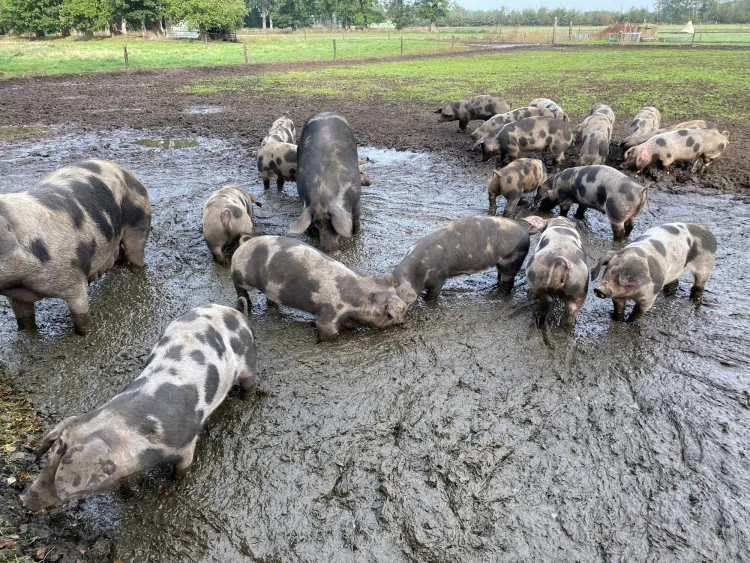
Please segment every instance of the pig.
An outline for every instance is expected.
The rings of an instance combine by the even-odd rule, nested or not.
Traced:
[[[368,157],[367,158],[358,160],[359,171],[360,175],[360,183],[362,187],[366,187],[371,185],[371,182],[369,178],[362,167],[363,163],[364,164],[375,162]]]
[[[341,115],[331,112],[317,114],[307,122],[302,130],[298,151],[297,189],[304,205],[299,219],[290,227],[289,233],[298,234],[310,229],[319,239],[321,248],[325,253],[339,249],[340,237],[352,237],[360,228],[361,196],[361,177],[359,171],[356,141],[348,123]]]
[[[530,101],[528,105],[530,107],[542,108],[550,110],[556,112],[556,114],[562,114],[555,116],[562,119],[565,121],[569,121],[569,116],[562,109],[557,103],[549,99],[541,98],[537,98]]]
[[[682,129],[710,129],[714,130],[718,129],[717,125],[712,122],[708,122],[704,120],[691,120],[693,121],[682,122],[670,127],[650,131],[637,134],[630,135],[623,140],[620,144],[622,149],[626,150],[630,148],[641,144],[647,141],[652,137],[659,134]]]
[[[563,112],[556,110],[549,110],[545,108],[524,107],[504,113],[495,115],[486,121],[471,133],[471,136],[476,142],[488,135],[494,134],[506,124],[528,117],[552,117],[561,118]]]
[[[415,302],[422,293],[426,291],[425,299],[432,300],[438,297],[446,280],[451,277],[481,272],[495,265],[498,273],[498,283],[501,291],[507,294],[512,291],[515,277],[522,265],[529,249],[529,235],[526,229],[508,219],[484,216],[475,216],[457,220],[419,240],[409,248],[404,258],[387,278],[407,305]]]
[[[709,129],[678,129],[680,130],[658,134],[642,144],[632,147],[626,151],[623,167],[627,169],[634,169],[639,172],[655,164],[667,169],[676,161],[693,161],[692,172],[705,171],[712,162],[721,155],[728,145],[728,131],[721,132]]]
[[[489,119],[495,115],[504,113],[510,111],[510,107],[508,103],[501,98],[487,95],[480,95],[455,102],[451,102],[447,104],[442,108],[437,109],[434,113],[439,115],[438,122],[441,123],[459,120],[459,130],[465,131],[470,120],[481,119]]]
[[[715,237],[705,226],[692,223],[669,223],[649,230],[621,250],[605,252],[591,273],[591,281],[595,280],[603,268],[603,279],[593,292],[601,299],[612,299],[614,306],[613,320],[623,321],[627,300],[635,300],[635,305],[628,318],[628,322],[636,321],[651,308],[660,292],[673,293],[677,289],[680,277],[687,271],[692,271],[694,279],[691,296],[696,303],[701,302],[704,289],[714,267],[717,246]]]
[[[251,325],[246,315],[234,308],[212,304],[193,309],[170,324],[154,347],[141,374],[104,405],[83,415],[66,418],[44,437],[36,459],[49,452],[46,465],[20,501],[32,512],[56,506],[82,496],[111,490],[128,478],[161,464],[175,464],[178,473],[184,472],[192,463],[199,434],[205,421],[224,400],[233,385],[238,384],[244,393],[253,389],[258,376],[256,346]]]
[[[226,266],[226,261],[223,250],[225,245],[236,240],[242,236],[253,232],[253,205],[263,206],[256,196],[248,193],[238,187],[228,186],[219,189],[208,198],[202,210],[202,229],[205,240],[215,260]]]
[[[275,142],[294,144],[296,139],[296,129],[292,120],[288,117],[284,116],[274,121],[268,133],[264,138],[261,144],[261,148],[267,144]]]
[[[548,148],[552,151],[557,167],[562,165],[566,151],[572,143],[572,134],[568,123],[559,119],[547,117],[531,117],[507,124],[500,129],[494,137],[487,137],[480,142],[483,154],[482,160],[486,161],[497,155],[499,163],[504,163],[506,156],[511,161],[516,159],[521,152],[543,151]]]
[[[605,165],[594,165],[567,169],[551,177],[539,188],[536,198],[541,210],[548,211],[559,205],[561,216],[567,216],[570,207],[574,202],[579,204],[575,215],[576,219],[582,220],[587,209],[592,208],[606,214],[612,228],[614,241],[624,241],[633,229],[634,221],[642,211],[647,202],[647,188],[621,172]]]
[[[569,328],[573,326],[586,298],[588,290],[589,272],[582,240],[572,221],[562,217],[545,220],[537,216],[523,218],[535,229],[544,232],[537,244],[536,249],[526,268],[526,277],[532,294],[539,298],[540,306],[536,316],[538,325],[543,325],[554,297],[559,297],[564,301],[566,313],[565,323]]]
[[[588,118],[596,115],[600,115],[605,116],[613,125],[615,120],[615,115],[611,107],[605,104],[598,103],[593,106],[589,113]]]
[[[581,137],[582,146],[580,151],[579,164],[581,166],[603,164],[606,160],[609,153],[609,147],[612,131],[613,123],[608,114],[604,113],[594,113],[585,119],[579,127],[577,132]]]
[[[269,306],[286,305],[315,315],[319,341],[331,339],[338,334],[341,327],[346,324],[363,325],[375,328],[384,328],[403,323],[407,306],[392,287],[384,280],[359,274],[307,244],[289,238],[277,236],[262,236],[253,238],[244,237],[232,260],[231,274],[238,296],[248,299],[248,291],[256,288],[265,294]]]
[[[661,115],[659,110],[655,106],[642,107],[628,126],[628,137],[630,137],[658,130],[661,122]]]
[[[262,178],[264,189],[270,189],[270,181],[273,176],[276,176],[278,190],[282,190],[285,181],[296,181],[297,161],[297,146],[291,143],[281,142],[271,142],[262,146],[258,152],[257,159],[257,168]]]
[[[143,268],[145,245],[150,232],[151,206],[147,191],[133,173],[112,162],[101,160],[88,160],[53,171],[33,188],[0,196],[0,295],[7,297],[21,331],[35,327],[35,302],[47,297],[62,298],[68,305],[76,332],[83,334],[89,331],[92,323],[87,290],[88,284],[112,268],[120,255],[121,247],[132,267]]]
[[[545,167],[541,160],[528,158],[519,158],[499,170],[494,170],[488,183],[489,211],[494,215],[496,211],[496,199],[498,195],[502,195],[508,200],[502,216],[507,217],[514,212],[523,193],[527,193],[536,189],[546,181],[547,175]]]

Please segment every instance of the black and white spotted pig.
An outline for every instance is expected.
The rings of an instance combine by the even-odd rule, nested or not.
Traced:
[[[251,326],[245,314],[233,308],[212,304],[193,309],[169,325],[151,353],[141,374],[106,404],[84,415],[66,418],[44,437],[38,458],[49,450],[47,464],[21,500],[26,508],[33,511],[55,506],[81,496],[110,490],[129,477],[161,464],[174,463],[178,471],[184,471],[191,465],[200,431],[207,418],[223,401],[233,385],[239,384],[244,393],[255,386],[257,375],[256,346]]]
[[[286,305],[315,315],[319,340],[325,340],[337,335],[342,325],[363,325],[375,328],[383,328],[403,323],[407,306],[390,285],[383,280],[359,274],[307,244],[290,238],[274,236],[262,236],[244,239],[232,259],[232,277],[238,296],[248,298],[248,291],[255,288],[264,293],[270,306]]]
[[[693,272],[694,281],[690,296],[697,302],[701,301],[704,289],[714,267],[717,246],[715,237],[705,226],[691,223],[672,223],[650,229],[622,250],[605,252],[591,273],[592,281],[598,277],[600,270],[604,269],[603,279],[594,292],[598,298],[612,299],[614,306],[613,320],[623,321],[627,300],[635,300],[635,305],[627,321],[637,321],[651,307],[660,292],[673,293],[677,289],[680,277],[687,271]]]
[[[226,263],[223,251],[225,245],[236,240],[240,237],[253,232],[253,205],[262,206],[257,197],[244,191],[240,187],[227,186],[219,189],[210,196],[204,205],[202,213],[202,229],[205,240],[215,260],[222,264]]]
[[[482,160],[485,161],[497,155],[499,163],[504,163],[506,157],[511,161],[516,159],[521,152],[534,152],[549,149],[553,154],[557,167],[562,165],[566,151],[572,143],[573,138],[571,130],[567,122],[559,119],[547,117],[531,117],[507,124],[500,129],[495,136],[485,137],[480,143],[483,154]]]
[[[446,280],[452,277],[480,272],[495,266],[497,270],[500,289],[507,294],[513,289],[515,276],[521,267],[529,249],[529,235],[526,230],[511,220],[497,217],[475,216],[454,221],[445,227],[424,237],[411,246],[403,259],[388,277],[400,296],[409,304],[413,303],[422,292],[426,291],[425,299],[433,299],[438,297]]]
[[[704,171],[717,158],[721,155],[728,145],[728,131],[721,132],[709,129],[680,129],[680,130],[664,133],[652,137],[647,141],[626,151],[623,167],[629,169],[634,169],[639,172],[653,165],[659,165],[663,168],[668,168],[676,161],[693,161],[692,171]]]
[[[264,145],[259,149],[257,157],[257,168],[262,178],[264,189],[269,189],[271,178],[276,175],[277,188],[282,189],[285,181],[296,181],[297,161],[297,145],[284,142],[271,142]]]
[[[588,290],[589,270],[586,261],[586,255],[581,238],[572,221],[562,217],[545,220],[537,216],[531,216],[523,219],[543,233],[538,242],[534,254],[527,264],[526,275],[532,294],[539,298],[540,306],[536,316],[539,325],[543,324],[554,297],[560,297],[565,304],[566,314],[565,321],[568,327],[572,327],[585,301]]]
[[[591,110],[590,115],[577,127],[576,134],[582,142],[579,161],[580,166],[603,164],[609,153],[609,145],[611,138],[614,121],[614,114],[609,106],[598,104]]]
[[[296,129],[292,120],[287,117],[281,117],[274,121],[268,133],[264,138],[261,144],[261,148],[267,144],[277,142],[294,144],[296,139]]]
[[[529,102],[528,106],[532,107],[543,108],[556,112],[556,114],[560,114],[555,116],[566,121],[569,121],[569,116],[562,109],[557,103],[552,100],[543,98],[536,98]]]
[[[621,172],[605,165],[597,165],[571,168],[565,170],[551,177],[539,188],[536,198],[541,210],[548,211],[559,205],[561,217],[567,215],[572,204],[577,202],[578,208],[575,215],[576,219],[583,219],[588,208],[592,208],[606,214],[612,228],[614,240],[619,241],[625,239],[633,229],[634,221],[642,211],[647,202],[647,188]]]
[[[492,135],[501,129],[505,124],[529,117],[552,117],[561,118],[563,114],[561,111],[551,110],[545,108],[525,107],[520,108],[504,113],[496,115],[486,121],[471,133],[471,137],[475,140],[478,141],[488,135]]]
[[[340,237],[350,237],[359,230],[361,206],[361,179],[357,153],[357,145],[350,126],[341,115],[331,112],[317,114],[303,126],[298,150],[297,189],[304,206],[299,218],[290,228],[290,233],[298,234],[310,229],[319,239],[321,248],[325,253],[338,249]]]
[[[489,210],[494,215],[496,211],[496,199],[499,194],[503,196],[508,200],[502,216],[508,217],[514,212],[523,193],[527,193],[536,189],[546,181],[547,176],[544,164],[539,159],[520,158],[498,170],[494,170],[488,184]]]
[[[641,144],[647,141],[652,137],[659,134],[682,129],[711,129],[715,130],[719,127],[713,122],[708,122],[704,120],[691,120],[693,121],[682,122],[670,127],[630,135],[624,139],[620,144],[622,149],[626,150],[630,148]]]
[[[660,128],[661,118],[661,114],[657,107],[651,106],[641,108],[629,125],[627,136],[629,137],[646,133],[658,130]]]
[[[147,191],[133,173],[110,161],[90,160],[54,171],[35,186],[25,191],[0,195],[0,294],[7,298],[17,320],[19,329],[35,327],[35,302],[47,297],[62,298],[67,302],[77,332],[84,333],[91,327],[87,289],[88,283],[101,276],[115,264],[122,249],[133,267],[143,267],[145,245],[150,231],[151,207]]]
[[[441,123],[454,121],[458,120],[460,130],[465,131],[470,120],[481,119],[489,119],[495,115],[504,113],[510,111],[510,106],[502,98],[486,95],[480,95],[455,102],[451,102],[447,104],[442,108],[435,111],[434,113],[439,115],[438,122]]]

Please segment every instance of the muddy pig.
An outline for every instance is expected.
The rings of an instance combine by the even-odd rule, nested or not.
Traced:
[[[282,189],[285,181],[296,181],[297,161],[297,146],[291,143],[279,142],[271,142],[262,146],[258,152],[257,159],[257,168],[263,181],[264,189],[270,189],[270,181],[273,176],[276,176],[277,184],[277,189]]]
[[[67,303],[77,333],[85,333],[91,324],[87,291],[88,283],[101,276],[114,265],[120,254],[121,247],[133,267],[144,266],[144,251],[151,225],[151,206],[147,190],[131,172],[112,162],[100,160],[90,160],[54,171],[35,186],[27,190],[0,196],[0,294],[7,298],[17,320],[19,329],[35,327],[35,302],[46,297],[63,298]]]
[[[565,322],[568,327],[572,327],[585,301],[588,289],[589,271],[586,262],[586,257],[581,238],[572,221],[561,217],[545,220],[537,216],[524,217],[524,220],[543,233],[537,244],[535,252],[526,267],[526,276],[532,294],[539,298],[540,306],[536,316],[539,326],[544,323],[550,306],[554,297],[560,297],[565,303],[566,315]]]
[[[567,216],[571,205],[578,202],[578,208],[574,217],[582,220],[588,207],[606,214],[612,228],[614,240],[619,241],[624,240],[633,229],[634,221],[647,203],[647,188],[621,172],[605,165],[597,165],[572,168],[567,169],[551,177],[539,188],[536,198],[541,210],[548,211],[559,205],[561,216]]]
[[[660,134],[653,137],[644,143],[631,148],[626,151],[623,167],[640,172],[655,164],[668,169],[675,161],[693,161],[692,171],[703,172],[715,159],[719,157],[728,145],[728,131],[720,132],[708,129],[678,129],[680,130]]]
[[[522,194],[533,191],[546,181],[547,176],[544,164],[539,159],[520,158],[498,170],[494,170],[488,183],[489,211],[494,215],[496,211],[496,199],[499,194],[503,196],[508,200],[502,216],[508,217],[514,212]]]
[[[325,340],[337,335],[342,325],[363,325],[375,328],[383,328],[403,323],[407,306],[390,285],[383,280],[359,274],[307,244],[289,238],[274,236],[261,236],[253,238],[244,237],[232,260],[232,279],[239,296],[248,299],[248,291],[255,288],[264,293],[270,306],[286,305],[315,315],[319,340]]]
[[[481,119],[489,119],[495,115],[504,113],[510,111],[510,107],[507,102],[498,97],[486,95],[480,95],[466,99],[446,104],[442,109],[438,109],[434,113],[439,114],[438,122],[441,123],[458,120],[460,130],[465,131],[470,120]]]
[[[202,213],[202,229],[205,240],[215,260],[222,264],[227,264],[222,250],[226,244],[237,240],[240,236],[252,233],[253,229],[253,205],[262,206],[257,197],[244,191],[240,187],[227,186],[219,189],[210,196],[204,205]]]
[[[700,304],[704,288],[714,267],[717,246],[715,237],[705,226],[691,223],[672,223],[650,229],[622,250],[605,252],[591,273],[591,279],[595,280],[603,267],[603,279],[594,292],[598,298],[612,299],[614,306],[613,320],[623,321],[626,302],[632,299],[636,303],[627,321],[637,321],[652,305],[660,292],[673,293],[679,285],[679,279],[687,270],[693,273],[694,281],[690,296]]]
[[[256,347],[251,326],[245,314],[229,307],[214,304],[195,308],[171,323],[153,349],[141,374],[106,404],[84,415],[66,418],[45,436],[37,458],[49,451],[47,464],[21,500],[26,508],[33,511],[55,506],[81,496],[110,490],[131,476],[160,464],[173,463],[180,473],[191,466],[199,433],[206,419],[223,401],[232,386],[238,383],[244,392],[253,389],[257,378]]]
[[[446,280],[452,277],[480,272],[495,266],[498,273],[498,283],[502,292],[511,293],[515,277],[528,253],[529,245],[529,234],[525,229],[509,219],[483,216],[474,216],[454,221],[445,227],[424,237],[411,246],[403,259],[387,278],[406,302],[411,305],[426,289],[426,299],[434,299],[438,297]]]
[[[563,112],[550,110],[544,108],[526,107],[495,115],[486,121],[471,133],[472,138],[477,141],[488,135],[492,135],[501,129],[504,125],[524,118],[533,117],[555,117],[560,118]]]
[[[651,106],[641,108],[629,125],[628,130],[628,137],[629,137],[658,130],[661,122],[661,115],[659,110],[656,107]]]
[[[659,134],[682,129],[710,129],[717,130],[717,124],[703,120],[691,120],[693,121],[682,122],[670,127],[650,131],[631,135],[625,138],[620,144],[622,149],[627,149],[641,144],[647,141],[652,137]]]
[[[522,152],[542,151],[549,148],[553,154],[557,167],[562,165],[566,151],[572,143],[572,134],[568,123],[559,119],[547,117],[531,117],[507,124],[500,129],[495,136],[488,136],[478,143],[482,148],[483,156],[481,160],[485,161],[497,155],[499,163],[504,163],[506,156],[511,161],[516,159]]]
[[[261,144],[262,147],[270,143],[277,142],[294,144],[296,137],[296,129],[293,122],[290,118],[284,116],[275,120]]]
[[[369,178],[362,167],[363,164],[372,163],[373,161],[369,157],[359,160],[358,162],[360,177],[360,183],[362,187],[370,186],[371,182]]]
[[[529,102],[528,106],[547,109],[553,111],[557,114],[562,114],[560,115],[555,116],[566,121],[569,121],[569,116],[562,109],[557,103],[552,100],[543,98],[536,98]]]
[[[298,150],[297,188],[304,207],[299,218],[290,228],[290,233],[298,234],[310,229],[319,238],[321,250],[330,252],[339,248],[339,237],[350,237],[359,230],[361,205],[361,177],[359,171],[356,141],[349,125],[342,116],[331,112],[317,114],[303,126]]]
[[[579,128],[582,144],[580,151],[579,166],[602,164],[606,161],[609,152],[609,147],[612,131],[612,122],[606,114],[597,113],[586,118]]]

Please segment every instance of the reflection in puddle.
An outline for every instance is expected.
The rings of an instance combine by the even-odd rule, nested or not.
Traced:
[[[140,139],[133,142],[134,144],[149,148],[154,148],[162,150],[172,150],[200,146],[199,142],[194,140],[180,139],[173,139],[168,137],[161,139]]]

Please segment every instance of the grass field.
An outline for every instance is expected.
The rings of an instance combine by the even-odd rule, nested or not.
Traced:
[[[196,82],[182,91],[201,93],[228,91],[284,91],[306,95],[377,97],[385,99],[414,100],[437,105],[447,100],[458,99],[477,93],[498,93],[508,98],[514,106],[524,105],[528,100],[543,94],[561,102],[568,112],[575,115],[584,115],[604,91],[608,93],[607,101],[618,111],[633,114],[640,106],[657,104],[667,116],[691,118],[696,115],[736,119],[750,119],[750,51],[735,51],[729,56],[722,50],[679,51],[654,48],[646,50],[518,51],[473,57],[459,56],[449,60],[442,59],[373,63],[354,66],[256,75],[247,77],[230,77]],[[684,104],[685,92],[690,92],[692,104]]]

